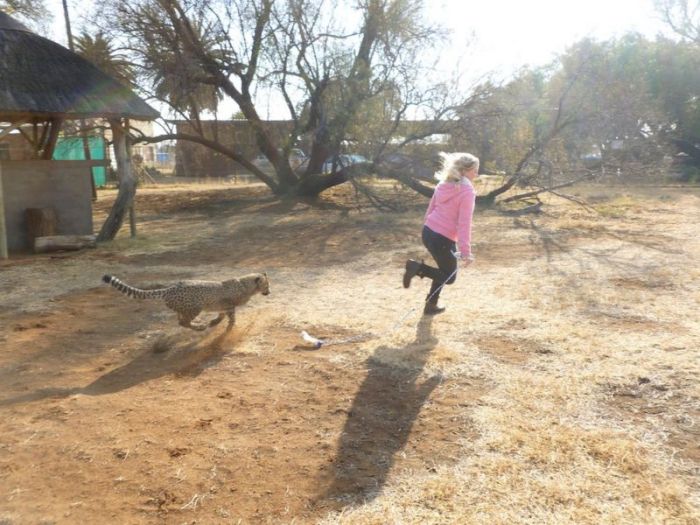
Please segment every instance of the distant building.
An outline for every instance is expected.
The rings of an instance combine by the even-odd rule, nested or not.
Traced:
[[[202,145],[186,140],[178,140],[176,146],[175,175],[191,177],[222,177],[247,171],[243,167],[226,156]],[[221,144],[251,161],[260,153],[253,128],[247,120],[233,120],[229,121],[203,121],[202,125],[205,136],[215,138]],[[287,140],[294,129],[292,121],[265,121],[264,125],[276,143],[280,144]],[[193,134],[194,132],[190,123],[183,121],[175,121],[177,133]],[[303,143],[300,148],[305,149]]]
[[[226,156],[200,144],[185,140],[178,140],[176,144],[176,159],[175,174],[179,176],[196,177],[225,177],[232,174],[246,173],[247,170]],[[252,161],[260,154],[254,130],[249,121],[241,119],[224,121],[202,121],[203,130],[206,137],[213,138],[226,147]],[[289,120],[262,121],[266,132],[270,134],[274,142],[280,146],[289,140],[294,128],[294,123]],[[437,133],[414,142],[413,147],[422,151],[450,149],[449,144],[452,139],[451,135],[446,133]],[[409,133],[419,133],[427,127],[435,127],[435,122],[425,121],[403,121],[399,126],[395,143],[401,143]],[[196,134],[191,124],[185,121],[174,121],[178,133]],[[310,145],[308,136],[303,136],[293,145],[309,155]],[[343,142],[343,153],[366,153],[352,149],[353,140]]]

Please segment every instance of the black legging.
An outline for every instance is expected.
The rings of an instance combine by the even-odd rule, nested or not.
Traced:
[[[456,281],[456,273],[452,275],[457,267],[457,260],[453,254],[456,249],[455,242],[440,234],[435,232],[426,226],[424,226],[422,232],[422,240],[424,245],[438,264],[438,269],[424,264],[425,275],[433,280],[428,297],[431,297],[431,302],[436,303],[441,292],[436,292],[444,282],[448,286]],[[450,275],[453,276],[447,280]]]

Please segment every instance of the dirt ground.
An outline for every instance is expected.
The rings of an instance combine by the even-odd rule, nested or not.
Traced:
[[[126,227],[117,239],[94,250],[38,256],[16,256],[0,267],[0,524],[107,523],[700,523],[700,367],[698,362],[700,283],[700,193],[697,189],[588,187],[577,190],[589,207],[552,197],[540,215],[512,217],[488,210],[477,210],[474,232],[476,263],[442,294],[448,311],[434,318],[421,318],[420,309],[428,284],[419,280],[407,291],[400,285],[404,258],[426,256],[419,237],[424,200],[389,184],[378,189],[400,209],[389,212],[370,208],[346,187],[330,191],[319,203],[276,201],[257,185],[202,185],[140,189],[137,202],[138,236],[131,240]],[[226,334],[224,324],[204,334],[183,329],[159,301],[134,301],[99,282],[106,272],[134,285],[150,287],[189,278],[218,280],[264,270],[271,278],[271,295],[255,297],[238,312],[236,328]],[[104,190],[95,205],[95,224],[101,224],[116,193]],[[300,337],[301,330],[337,343],[313,350]]]

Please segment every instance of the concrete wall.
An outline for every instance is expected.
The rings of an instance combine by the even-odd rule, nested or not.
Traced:
[[[0,166],[4,196],[8,251],[12,253],[32,250],[28,236],[25,214],[26,208],[37,208],[52,207],[56,212],[58,220],[57,235],[84,235],[93,233],[92,210],[91,163],[83,161],[53,161],[33,160],[31,161],[1,161]]]

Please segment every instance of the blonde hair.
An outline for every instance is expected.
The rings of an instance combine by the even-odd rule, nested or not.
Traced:
[[[462,178],[461,172],[472,168],[479,165],[479,158],[469,153],[450,153],[440,152],[440,156],[442,160],[442,166],[440,170],[435,173],[435,178],[442,182],[460,182]]]

